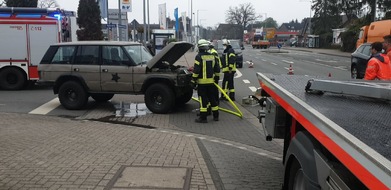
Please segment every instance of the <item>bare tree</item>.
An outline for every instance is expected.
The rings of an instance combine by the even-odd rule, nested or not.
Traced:
[[[255,10],[255,9],[251,3],[244,3],[246,4],[241,4],[237,7],[231,8],[233,7],[229,7],[229,9],[226,13],[226,22],[230,24],[238,24],[243,26],[244,29],[247,25],[247,24],[252,22],[261,17],[258,15],[257,17]]]
[[[52,8],[59,7],[59,6],[56,0],[38,0],[38,7],[41,8]]]

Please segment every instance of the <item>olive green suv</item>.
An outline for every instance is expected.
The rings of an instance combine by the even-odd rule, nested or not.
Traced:
[[[160,52],[156,56],[152,56],[146,48],[141,43],[127,42],[103,41],[84,41],[76,42],[62,43],[51,45],[42,59],[38,68],[39,74],[39,80],[37,84],[52,85],[54,93],[58,95],[60,102],[65,109],[75,110],[84,108],[90,96],[97,102],[102,102],[110,100],[116,94],[144,94],[145,103],[148,109],[154,113],[165,113],[170,112],[175,105],[184,104],[192,98],[193,90],[190,84],[192,75],[185,66],[177,66],[173,64],[192,47],[192,44],[185,42],[173,42],[169,44]]]

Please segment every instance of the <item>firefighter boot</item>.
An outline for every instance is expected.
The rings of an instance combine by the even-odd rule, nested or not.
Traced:
[[[195,120],[196,123],[207,123],[207,113],[205,112],[201,112],[199,117],[196,119]]]
[[[233,101],[235,101],[235,92],[230,92],[229,95],[230,99]]]
[[[212,113],[212,111],[210,105],[209,105],[207,109],[207,114],[209,117]]]
[[[219,121],[219,112],[217,111],[213,111],[213,120],[215,121]]]

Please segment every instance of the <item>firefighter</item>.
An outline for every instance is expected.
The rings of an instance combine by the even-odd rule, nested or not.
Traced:
[[[372,55],[368,62],[366,70],[364,79],[367,80],[372,80],[376,79],[383,80],[391,80],[391,66],[389,58],[386,54],[381,53],[383,46],[384,45],[380,42],[375,42],[371,44],[371,51]]]
[[[216,74],[220,73],[220,67],[216,58],[216,57],[208,52],[209,46],[209,41],[202,39],[198,41],[198,45],[199,53],[196,55],[195,60],[193,74],[192,76],[193,78],[192,82],[197,88],[200,106],[200,112],[199,117],[194,122],[201,123],[207,123],[207,106],[210,102],[214,122],[219,120],[219,115],[217,102],[214,93],[216,88],[213,84],[217,77]]]
[[[222,59],[224,59],[222,62],[223,68],[222,70],[224,74],[223,78],[222,87],[222,88],[229,96],[232,101],[235,101],[234,77],[234,75],[236,71],[236,57],[235,52],[230,44],[230,40],[224,39],[223,40],[224,51]],[[220,100],[226,100],[226,98],[222,94]]]
[[[209,53],[210,53],[215,56],[218,62],[220,68],[222,68],[222,64],[219,56],[218,53],[214,47],[214,46],[212,42],[209,45]],[[219,91],[217,87],[215,86],[216,87],[215,90],[215,98],[217,102],[218,106],[219,104]],[[215,82],[218,86],[220,77],[220,72],[218,73],[216,73],[214,84]],[[208,108],[208,113],[209,111],[209,106]]]

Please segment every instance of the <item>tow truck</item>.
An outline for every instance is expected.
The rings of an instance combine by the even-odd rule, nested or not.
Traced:
[[[256,73],[261,87],[258,91],[259,102],[262,107],[259,111],[259,119],[266,132],[266,140],[283,139],[284,146],[283,153],[284,176],[283,189],[391,189],[391,134],[390,130],[391,124],[391,82],[354,80],[344,81],[328,78],[294,75],[281,75],[262,73]]]

